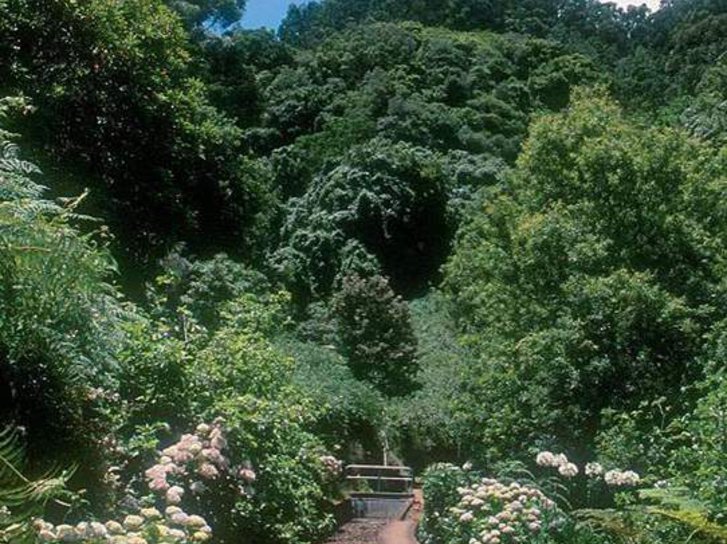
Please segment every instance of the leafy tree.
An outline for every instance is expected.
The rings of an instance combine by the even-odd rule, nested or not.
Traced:
[[[72,161],[100,195],[95,200],[124,242],[115,248],[121,256],[133,256],[136,263],[165,252],[171,242],[185,240],[194,246],[214,240],[213,246],[244,254],[251,248],[253,236],[246,230],[254,225],[256,217],[263,217],[268,188],[247,176],[247,163],[240,159],[241,130],[209,103],[206,86],[195,74],[187,35],[177,16],[160,0],[121,2],[102,0],[78,3],[13,0],[3,5],[0,73],[4,84],[30,97],[37,108],[35,115],[26,117],[21,127],[51,151],[52,157]]]
[[[158,316],[166,319],[181,331],[187,327],[201,326],[212,332],[218,329],[222,322],[222,315],[226,305],[246,295],[265,296],[270,290],[270,285],[262,274],[232,260],[224,254],[219,254],[209,260],[190,260],[174,251],[161,262],[165,273],[157,278],[154,286],[149,293]]]
[[[485,421],[483,456],[517,449],[522,442],[545,443],[555,439],[581,447],[589,445],[604,408],[629,409],[641,401],[670,391],[674,394],[700,374],[700,338],[720,311],[723,294],[719,274],[724,261],[723,211],[716,195],[723,183],[723,164],[710,149],[675,131],[641,128],[626,121],[613,103],[598,93],[580,93],[566,114],[545,117],[531,126],[531,135],[510,182],[512,193],[486,198],[462,232],[454,256],[448,264],[446,283],[464,332],[480,354],[479,362],[468,370],[472,386],[485,409],[471,412],[474,421]]]
[[[447,212],[447,189],[435,155],[425,149],[403,144],[392,145],[383,140],[374,140],[368,144],[352,150],[341,165],[314,181],[314,185],[303,197],[291,200],[282,234],[283,246],[275,253],[273,262],[297,296],[327,295],[348,259],[355,255],[358,262],[365,263],[373,257],[394,280],[396,287],[412,291],[419,288],[433,276],[446,251],[448,240],[441,234],[449,232]]]
[[[417,357],[420,368],[415,380],[422,386],[410,395],[390,403],[387,414],[397,447],[408,463],[419,470],[441,459],[462,460],[470,441],[476,433],[468,424],[466,407],[471,399],[466,390],[467,363],[470,355],[466,347],[460,344],[458,329],[449,309],[447,299],[440,293],[435,291],[410,303],[412,325],[417,341]]]
[[[282,67],[293,63],[293,56],[289,47],[276,40],[272,32],[264,30],[247,31],[243,30],[235,30],[222,36],[209,37],[201,43],[202,50],[206,66],[206,81],[211,101],[221,110],[238,121],[243,126],[257,125],[264,110],[262,92],[258,79],[259,72],[279,71]]]
[[[379,275],[367,279],[354,275],[343,278],[340,290],[333,299],[334,314],[337,319],[342,352],[346,357],[354,376],[371,383],[383,393],[389,396],[403,395],[411,391],[418,365],[416,358],[416,341],[411,324],[408,307],[405,302],[396,296],[389,286],[387,280]]]
[[[381,428],[384,403],[380,394],[371,384],[356,379],[344,358],[334,350],[334,345],[322,345],[311,342],[303,342],[285,336],[280,342],[281,349],[295,358],[296,362],[293,381],[316,406],[325,406],[326,410],[316,414],[317,420],[312,428],[317,436],[322,438],[330,450],[335,452],[338,456],[354,462],[364,462],[373,459],[378,460],[380,456],[380,438],[377,431]]]
[[[687,128],[694,134],[700,137],[714,142],[718,145],[727,141],[727,56],[723,56],[720,61],[706,72],[697,90],[698,94],[696,98],[682,115],[682,119]]]
[[[246,6],[247,0],[165,0],[168,5],[177,12],[188,25],[195,27],[202,25],[209,27],[220,26],[228,26],[240,20]]]

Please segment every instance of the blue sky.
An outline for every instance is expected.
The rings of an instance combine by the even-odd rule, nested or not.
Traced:
[[[276,29],[285,15],[288,7],[293,4],[302,4],[307,0],[248,0],[246,12],[241,25],[246,28],[254,28],[265,27]],[[638,5],[645,3],[654,10],[659,4],[659,0],[614,0],[619,6]]]
[[[246,28],[253,28],[266,27],[276,29],[286,14],[288,7],[293,4],[302,4],[306,0],[248,0],[246,11],[242,21],[242,26]]]

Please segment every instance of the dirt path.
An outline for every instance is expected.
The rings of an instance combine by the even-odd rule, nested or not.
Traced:
[[[334,537],[325,544],[418,544],[416,537],[416,529],[422,510],[422,497],[421,490],[415,490],[415,496],[413,504],[404,520],[389,521],[379,520],[355,520],[344,525]]]
[[[417,544],[416,536],[416,523],[411,520],[405,520],[403,521],[395,521],[388,524],[379,535],[378,544]]]
[[[340,530],[325,544],[377,544],[379,536],[386,525],[386,522],[382,520],[354,520],[342,526]]]

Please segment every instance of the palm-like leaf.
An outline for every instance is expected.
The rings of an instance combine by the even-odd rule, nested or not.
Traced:
[[[0,432],[0,543],[21,544],[34,541],[31,524],[33,518],[41,515],[49,501],[56,500],[64,492],[66,484],[72,474],[73,470],[57,471],[50,471],[40,478],[30,479],[23,474],[24,456],[18,434],[14,429],[6,428]]]

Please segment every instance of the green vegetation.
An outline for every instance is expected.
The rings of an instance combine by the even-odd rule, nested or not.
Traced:
[[[657,13],[589,0],[325,0],[291,8],[278,33],[234,27],[246,6],[241,0],[0,0],[0,542],[315,544],[335,530],[336,503],[343,499],[342,463],[381,461],[381,451],[414,467],[423,477],[426,506],[419,539],[428,544],[582,543],[705,544],[727,540],[727,11],[722,0],[668,0]]]

